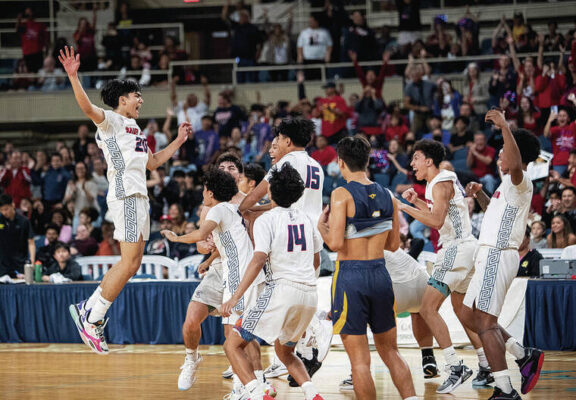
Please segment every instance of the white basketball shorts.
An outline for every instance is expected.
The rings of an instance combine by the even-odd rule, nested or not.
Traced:
[[[118,200],[114,200],[108,201],[108,206],[110,215],[115,227],[114,235],[114,239],[120,242],[137,243],[141,237],[145,241],[149,239],[150,231],[150,212],[149,199],[145,196],[137,194]]]
[[[424,269],[420,269],[415,277],[411,280],[399,283],[392,282],[396,306],[396,313],[398,314],[406,312],[413,313],[418,313],[420,309],[424,292],[428,285],[429,275]]]
[[[477,250],[477,240],[471,240],[452,242],[444,245],[437,255],[437,259],[432,272],[431,278],[448,286],[451,292],[466,293],[471,279],[474,273],[474,264],[475,254]]]
[[[487,246],[481,246],[476,257],[475,268],[475,272],[463,302],[468,307],[472,309],[474,305],[477,309],[498,317],[500,313],[508,290],[517,274],[519,266],[519,255],[517,249],[509,249],[503,250]]]

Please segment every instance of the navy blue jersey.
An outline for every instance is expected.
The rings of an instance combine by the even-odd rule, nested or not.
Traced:
[[[373,236],[391,229],[394,211],[393,197],[389,191],[383,188],[377,183],[366,185],[352,181],[343,186],[352,196],[355,206],[355,216],[346,218],[346,238],[350,239]]]

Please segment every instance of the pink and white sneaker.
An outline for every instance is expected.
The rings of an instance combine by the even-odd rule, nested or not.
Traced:
[[[107,355],[109,351],[104,334],[104,329],[109,319],[101,320],[95,323],[88,322],[87,317],[90,311],[85,308],[86,300],[79,303],[70,305],[69,311],[84,343],[96,353],[102,355]]]
[[[266,396],[267,395],[273,398],[274,398],[277,396],[277,392],[274,386],[267,382],[264,383],[265,390],[264,388],[264,392]]]

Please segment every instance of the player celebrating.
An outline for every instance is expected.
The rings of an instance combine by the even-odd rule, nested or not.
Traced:
[[[338,142],[338,165],[347,184],[332,193],[330,207],[326,207],[318,223],[318,229],[329,248],[339,253],[332,284],[332,303],[331,310],[335,334],[340,334],[347,353],[351,362],[355,395],[361,399],[376,400],[376,391],[370,371],[370,352],[366,334],[368,323],[374,335],[374,341],[380,356],[389,369],[393,382],[403,399],[417,399],[408,365],[398,352],[392,283],[383,258],[383,250],[395,251],[399,245],[399,226],[396,202],[391,192],[370,181],[366,175],[371,147],[366,139],[358,137],[347,137]]]
[[[104,110],[92,104],[82,87],[77,74],[80,64],[79,55],[75,53],[73,48],[65,47],[60,53],[59,59],[68,74],[76,100],[84,114],[97,125],[96,142],[103,152],[108,166],[107,177],[111,187],[108,193],[107,202],[115,227],[114,238],[120,242],[121,260],[107,272],[99,286],[89,299],[70,306],[69,310],[84,342],[97,354],[108,354],[108,348],[104,334],[104,328],[108,320],[104,318],[107,311],[127,282],[137,271],[140,267],[146,241],[150,231],[149,208],[146,184],[146,169],[153,170],[168,161],[186,140],[191,128],[189,123],[180,124],[177,138],[163,150],[154,154],[147,147],[146,137],[136,123],[143,102],[140,87],[137,82],[115,80],[108,82],[101,91],[102,101],[113,110]]]
[[[472,234],[465,194],[454,172],[438,169],[445,156],[445,149],[441,143],[430,140],[421,140],[415,144],[412,166],[417,179],[427,181],[425,196],[426,202],[419,199],[413,188],[402,193],[405,199],[416,206],[416,208],[402,204],[400,209],[425,225],[439,230],[442,248],[438,253],[433,272],[423,297],[420,313],[432,331],[445,356],[449,376],[443,384],[437,388],[437,393],[450,393],[470,377],[472,372],[457,355],[452,344],[448,328],[439,313],[439,309],[446,297],[451,294],[452,305],[458,318],[462,319],[462,302],[473,273],[473,259],[477,245],[477,241]],[[463,324],[467,334],[478,354],[481,368],[477,380],[484,384],[489,382],[491,378],[488,364],[478,336]]]
[[[255,221],[255,243],[254,256],[239,287],[230,300],[222,305],[222,315],[229,315],[269,259],[269,271],[266,287],[260,295],[255,306],[246,311],[233,330],[238,334],[227,337],[224,348],[229,359],[245,386],[247,398],[256,399],[262,398],[262,387],[253,373],[243,348],[256,337],[275,344],[276,353],[303,391],[307,400],[321,400],[322,398],[314,387],[302,361],[294,355],[294,347],[305,331],[315,314],[317,303],[316,276],[314,270],[318,268],[320,261],[319,253],[322,248],[322,241],[309,217],[299,209],[291,207],[304,193],[304,184],[297,171],[288,164],[284,164],[281,169],[272,169],[269,179],[269,189],[272,210],[266,212]]]
[[[538,380],[545,354],[538,349],[524,348],[497,323],[507,291],[517,274],[519,262],[518,248],[523,239],[533,192],[533,185],[526,171],[528,164],[538,158],[540,151],[539,140],[527,130],[519,129],[513,135],[503,113],[497,110],[490,110],[486,116],[486,120],[502,131],[504,143],[498,164],[503,180],[490,201],[481,189],[481,185],[471,185],[470,191],[483,207],[487,206],[479,237],[480,244],[475,263],[476,270],[464,299],[465,320],[477,331],[484,346],[496,383],[493,395],[489,399],[500,400],[521,398],[511,384],[505,356],[507,348],[516,357],[522,377],[521,393],[525,394],[532,390]]]

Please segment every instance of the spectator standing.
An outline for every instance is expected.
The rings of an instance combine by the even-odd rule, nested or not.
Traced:
[[[434,105],[434,114],[442,116],[442,129],[447,130],[452,130],[455,118],[459,116],[459,111],[462,100],[462,97],[458,91],[453,88],[451,82],[448,80],[441,79],[437,82],[438,92]]]
[[[246,141],[245,147],[243,150],[243,161],[247,163],[259,163],[263,162],[269,166],[270,162],[268,153],[273,139],[274,138],[270,124],[266,122],[264,115],[265,107],[260,104],[253,104],[251,107],[248,125],[244,134]]]
[[[553,51],[557,51],[561,50],[565,42],[562,34],[557,31],[558,27],[558,24],[556,20],[549,20],[547,26],[548,24],[548,33],[545,34],[544,39],[544,50],[548,52]]]
[[[389,140],[387,158],[389,161],[389,165],[385,173],[388,177],[388,183],[389,189],[394,193],[398,185],[408,184],[408,169],[410,161],[407,155],[402,150],[399,140],[395,139]]]
[[[566,88],[566,79],[562,69],[558,69],[558,65],[553,62],[547,62],[542,68],[542,73],[535,78],[535,87],[536,103],[546,116],[549,111],[550,107],[559,105]],[[562,65],[562,55],[560,58],[560,65]]]
[[[73,35],[74,41],[76,44],[76,51],[82,60],[79,71],[93,71],[97,69],[98,60],[95,45],[95,33],[97,8],[95,7],[93,11],[92,24],[87,19],[83,17],[79,19],[76,30]]]
[[[88,207],[92,207],[99,211],[99,205],[97,201],[98,189],[97,185],[92,179],[91,172],[87,169],[86,164],[82,161],[76,162],[74,176],[68,183],[65,192],[64,203],[73,202],[74,206],[74,229],[78,224],[78,218],[82,210]]]
[[[90,138],[90,132],[88,127],[85,123],[78,126],[77,133],[77,138],[72,145],[72,149],[75,156],[75,162],[84,161],[88,153],[88,143],[93,142],[94,144],[94,140]]]
[[[576,148],[576,122],[571,122],[569,114],[566,109],[560,109],[557,113],[551,112],[545,127],[544,130],[544,136],[550,139],[552,143],[553,158],[552,163],[553,169],[560,174],[564,173],[568,167],[568,160],[570,151]],[[552,122],[557,120],[558,124],[555,126],[551,126]]]
[[[0,197],[0,276],[8,275],[13,278],[23,278],[24,268],[26,261],[35,259],[36,251],[34,236],[30,222],[24,217],[17,214],[11,195],[3,194]]]
[[[273,24],[272,28],[268,30],[267,39],[264,43],[259,61],[260,64],[276,66],[288,65],[291,60],[292,48],[291,39],[293,16],[292,8],[290,10],[285,30],[280,23]],[[288,70],[276,70],[274,71],[261,71],[259,75],[265,77],[264,81],[270,78],[274,81],[283,81],[287,80],[288,74]],[[269,26],[267,11],[265,17],[265,25]]]
[[[499,106],[499,99],[503,97],[506,92],[510,91],[515,92],[516,90],[517,76],[512,67],[510,61],[510,57],[506,55],[502,55],[499,59],[499,65],[498,69],[494,69],[492,77],[489,86],[489,92],[491,97],[490,102],[492,106]]]
[[[493,164],[496,154],[496,150],[486,144],[486,140],[485,135],[481,132],[477,132],[474,136],[473,142],[469,144],[466,164],[483,185],[483,186],[489,194],[493,194],[495,190],[498,181],[493,172]]]
[[[427,80],[423,80],[423,67],[419,64],[414,64],[409,71],[412,82],[405,87],[404,94],[404,107],[413,112],[412,130],[415,134],[419,139],[425,131],[427,118],[431,116],[434,105],[434,97],[437,88],[435,84]]]
[[[539,124],[540,114],[541,116],[540,110],[534,105],[532,101],[529,97],[524,96],[520,99],[518,111],[516,115],[517,127],[525,129],[533,133],[538,136],[542,135],[542,130]]]
[[[379,72],[377,77],[374,70],[370,69],[365,73],[361,66],[357,63],[357,54],[353,51],[348,52],[349,57],[353,62],[356,74],[363,88],[369,86],[375,89],[375,94],[378,99],[383,99],[382,94],[382,90],[384,83],[385,77],[388,70],[388,62],[390,58],[390,52],[385,51],[382,56],[382,65]]]
[[[338,93],[336,89],[336,83],[332,81],[328,81],[323,87],[326,97],[317,100],[317,107],[322,116],[322,124],[321,131],[323,136],[325,136],[330,144],[337,144],[339,140],[348,135],[346,127],[347,111],[347,105],[345,100]]]
[[[421,38],[420,5],[420,0],[396,0],[396,7],[398,14],[398,44],[401,48],[402,54],[406,55],[410,45]]]
[[[66,281],[76,281],[83,280],[82,270],[80,265],[71,258],[71,253],[70,248],[66,243],[58,242],[55,246],[53,261],[44,269],[42,279],[45,282],[60,283]]]
[[[92,178],[97,187],[98,191],[97,200],[102,215],[105,215],[107,209],[106,198],[107,193],[108,189],[108,181],[106,177],[105,167],[105,163],[102,158],[98,157],[93,160],[92,165],[93,169]]]
[[[238,23],[229,17],[229,11],[230,1],[227,0],[222,10],[222,19],[227,23],[230,28],[232,33],[231,44],[231,56],[236,59],[236,62],[239,67],[247,67],[254,66],[260,54],[261,48],[261,35],[257,27],[250,23],[250,16],[247,10],[242,9],[238,12],[239,18]],[[237,79],[239,83],[252,82],[256,81],[254,72],[238,72]]]
[[[5,168],[0,168],[0,184],[4,190],[5,193],[11,196],[16,206],[19,207],[22,199],[27,198],[31,198],[31,184],[32,180],[30,171],[27,166],[22,165],[22,154],[18,151],[13,151],[10,156],[10,161],[5,166]]]
[[[452,43],[452,36],[446,32],[447,19],[446,15],[439,15],[434,18],[432,25],[432,32],[426,40],[426,48],[429,53],[434,57],[446,56],[448,54],[450,47]]]
[[[482,82],[479,69],[477,63],[470,63],[466,70],[466,76],[467,78],[463,90],[463,100],[472,106],[473,111],[477,114],[484,114],[488,111],[487,102],[489,98],[489,95],[487,82]]]
[[[384,109],[384,104],[381,98],[378,98],[376,94],[376,89],[366,84],[363,89],[363,97],[355,104],[354,108],[358,116],[356,123],[356,127],[358,131],[362,131],[368,135],[380,135],[383,133],[379,119],[380,115]],[[398,133],[403,136],[403,132]]]
[[[115,22],[109,22],[106,33],[103,37],[101,43],[105,50],[105,56],[104,61],[106,70],[119,70],[123,66],[122,47],[122,39],[118,33],[117,26]]]
[[[193,93],[188,94],[185,101],[177,101],[176,82],[175,80],[172,81],[170,97],[174,111],[177,117],[178,126],[185,122],[190,122],[194,131],[200,131],[202,128],[202,117],[208,112],[211,101],[211,94],[206,77],[202,76],[201,81],[203,89],[203,101],[199,100],[197,95]]]
[[[61,68],[56,67],[56,60],[50,55],[44,59],[42,68],[38,72],[39,76],[35,87],[29,87],[33,90],[39,90],[44,92],[48,92],[65,89],[66,76]]]
[[[364,15],[359,11],[355,11],[350,14],[351,24],[345,29],[344,38],[344,50],[347,52],[352,51],[356,54],[356,58],[360,61],[367,61],[376,59],[379,55],[375,50],[377,46],[374,32],[368,26]]]
[[[298,64],[320,64],[330,62],[331,55],[333,44],[332,39],[329,33],[326,29],[320,27],[318,15],[312,14],[309,18],[309,27],[300,32],[297,41],[297,60]],[[313,70],[306,70],[305,75],[307,80],[320,78],[319,71]]]
[[[43,55],[44,51],[48,44],[48,36],[45,24],[35,21],[33,10],[29,7],[25,9],[24,16],[27,19],[23,20],[21,14],[18,15],[16,30],[20,36],[23,58],[28,72],[35,73],[42,67],[44,58]]]
[[[218,97],[218,106],[214,112],[214,119],[216,122],[217,132],[220,137],[230,137],[233,128],[241,128],[241,121],[245,121],[246,117],[240,107],[232,104],[230,94],[226,92],[221,92]]]
[[[337,159],[337,153],[333,146],[329,146],[327,139],[323,136],[316,136],[315,144],[316,150],[312,152],[311,157],[317,161],[322,167],[326,167]]]

